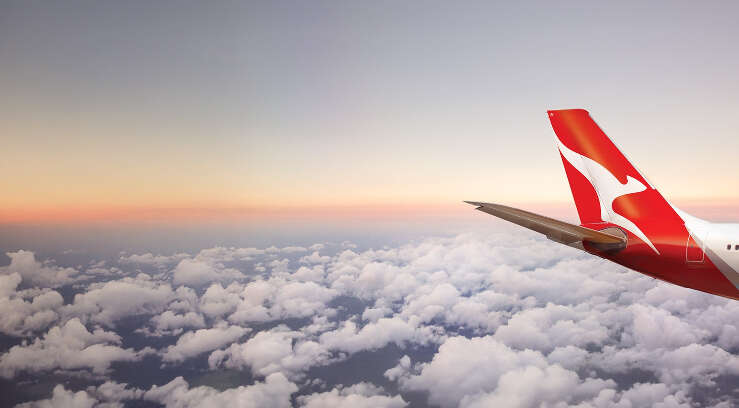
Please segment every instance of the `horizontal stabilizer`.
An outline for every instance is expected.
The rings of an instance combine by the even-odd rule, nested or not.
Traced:
[[[475,206],[478,210],[495,216],[545,235],[552,240],[570,246],[579,246],[583,241],[591,244],[597,249],[608,251],[619,250],[626,247],[626,238],[564,222],[551,218],[526,211],[498,204],[464,201]]]

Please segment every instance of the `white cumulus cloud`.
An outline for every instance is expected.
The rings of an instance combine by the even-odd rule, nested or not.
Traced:
[[[6,353],[0,355],[0,375],[6,378],[11,378],[20,371],[35,372],[50,370],[57,368],[68,370],[84,369],[89,368],[95,373],[104,373],[113,361],[134,361],[140,359],[143,353],[148,351],[136,351],[119,347],[121,339],[117,334],[99,329],[90,332],[77,318],[68,321],[65,325],[53,327],[41,338],[36,338],[31,344],[14,346]]]

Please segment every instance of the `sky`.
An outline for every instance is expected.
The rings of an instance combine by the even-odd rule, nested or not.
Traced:
[[[679,206],[725,209],[736,214],[739,192],[734,166],[739,118],[734,112],[739,102],[736,9],[734,2],[715,2],[709,6],[692,2],[622,2],[615,4],[524,2],[507,3],[481,2],[208,2],[2,2],[0,8],[0,130],[3,140],[0,223],[76,223],[94,220],[116,220],[244,218],[267,219],[278,214],[334,217],[336,213],[393,215],[416,212],[432,215],[467,212],[462,199],[526,205],[531,208],[571,206],[571,198],[545,111],[550,109],[584,107],[659,189]]]

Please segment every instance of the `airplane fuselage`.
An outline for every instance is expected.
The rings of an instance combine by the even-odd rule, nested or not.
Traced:
[[[661,252],[657,255],[651,247],[627,232],[628,243],[625,249],[611,253],[598,250],[585,243],[584,247],[586,251],[652,277],[686,287],[739,300],[739,238],[739,224],[722,224],[712,223],[691,217],[686,223],[686,234],[652,237],[652,244]],[[597,230],[616,226],[605,223],[598,225],[591,224],[583,226]]]

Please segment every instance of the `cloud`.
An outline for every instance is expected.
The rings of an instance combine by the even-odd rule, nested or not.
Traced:
[[[320,342],[328,348],[353,353],[364,350],[375,350],[383,347],[388,344],[393,343],[401,347],[410,342],[418,344],[426,344],[436,339],[434,327],[417,327],[401,318],[381,318],[374,322],[369,323],[360,328],[352,321],[346,321],[343,326],[335,330],[323,333],[320,337]]]
[[[211,351],[232,343],[248,332],[248,329],[237,326],[229,326],[224,325],[217,327],[188,332],[179,337],[176,344],[167,348],[163,355],[163,361],[168,362],[179,362],[206,352]]]
[[[673,393],[671,389],[663,384],[644,384],[640,383],[634,385],[632,388],[622,393],[618,398],[618,404],[614,406],[639,407],[676,407],[687,408],[692,406],[685,396],[683,392],[679,392]]]
[[[56,311],[63,303],[63,297],[57,292],[52,290],[44,291],[34,296],[37,291],[25,291],[18,292],[17,288],[23,278],[17,273],[7,275],[0,275],[0,332],[7,334],[19,336],[27,335],[31,332],[38,331],[47,327],[56,321],[59,317]],[[23,295],[28,295],[29,301],[25,300]]]
[[[232,283],[225,288],[219,283],[211,285],[200,298],[199,303],[200,310],[208,316],[213,318],[222,317],[233,312],[242,300],[240,294],[243,290],[243,285],[236,283]]]
[[[231,368],[239,368],[248,367],[257,376],[267,376],[274,373],[282,373],[292,378],[301,378],[303,373],[312,366],[327,364],[331,359],[331,354],[323,345],[314,341],[304,340],[304,335],[300,332],[288,330],[283,326],[267,331],[259,332],[243,344],[232,344],[228,349],[214,351],[209,357],[209,366],[214,369],[220,366]]]
[[[306,252],[308,249],[304,247],[296,246],[287,246],[282,248],[281,247],[281,252],[284,253],[293,253]]]
[[[113,361],[134,361],[140,359],[147,350],[137,351],[120,348],[121,338],[117,334],[99,329],[90,332],[77,318],[68,321],[65,325],[53,327],[41,338],[35,339],[33,343],[26,345],[13,346],[9,351],[0,356],[0,375],[6,378],[12,378],[20,371],[35,372],[45,371],[60,368],[65,370],[90,369],[95,373],[100,374],[104,373]]]
[[[144,253],[142,254],[136,254],[126,255],[124,254],[120,256],[118,262],[122,264],[136,264],[147,265],[161,268],[175,263],[183,259],[188,257],[188,254],[180,253],[168,256],[162,255],[155,255],[151,253]]]
[[[565,369],[558,365],[551,365],[546,367],[530,366],[520,367],[506,372],[500,376],[496,387],[492,392],[479,394],[468,395],[462,398],[459,406],[470,408],[479,408],[495,406],[514,407],[564,406],[578,404],[596,398],[604,391],[612,390],[615,386],[615,382],[596,379],[587,379],[582,382],[576,373]]]
[[[26,408],[49,408],[56,407],[83,408],[93,407],[106,408],[123,407],[125,402],[135,400],[140,400],[144,394],[143,390],[128,387],[129,384],[107,381],[97,387],[91,386],[86,389],[75,392],[68,390],[61,384],[55,386],[53,390],[50,398],[25,403],[17,405],[17,407]]]
[[[221,391],[205,386],[190,388],[187,382],[182,377],[178,377],[163,386],[154,386],[144,394],[144,399],[162,404],[169,408],[200,407],[221,407],[278,408],[291,406],[290,396],[298,390],[297,385],[291,382],[283,375],[278,372],[267,376],[264,381],[247,386],[241,386]]]
[[[228,320],[235,323],[262,322],[302,317],[308,317],[327,312],[327,303],[339,293],[314,282],[293,282],[281,277],[275,277],[267,280],[256,280],[245,285],[239,294],[239,299],[232,314],[228,315]]]
[[[153,281],[146,274],[141,274],[135,278],[125,278],[100,284],[91,285],[91,289],[84,293],[75,295],[73,304],[64,307],[63,313],[68,316],[74,316],[112,327],[119,318],[140,314],[150,314],[161,313],[170,301],[176,298],[170,284]]]
[[[264,382],[258,382],[249,386],[242,386],[221,391],[205,386],[190,388],[188,383],[180,376],[161,386],[154,385],[150,390],[146,391],[129,387],[125,384],[108,381],[98,386],[75,392],[67,389],[61,383],[55,386],[49,398],[18,404],[18,408],[41,408],[64,407],[75,408],[110,407],[122,407],[133,401],[149,401],[163,405],[169,408],[205,408],[219,406],[228,407],[269,408],[291,407],[290,397],[299,388],[280,374],[274,374],[267,377]],[[311,395],[306,401],[308,407],[324,406],[329,407],[338,407],[350,405],[315,405],[315,401],[352,401],[361,403],[357,407],[400,407],[405,405],[392,404],[401,397],[393,398],[372,394],[380,391],[370,385],[358,384],[357,386],[344,389],[339,397],[333,400],[320,394]],[[349,394],[350,390],[357,393]]]
[[[571,307],[549,303],[544,307],[534,308],[522,311],[512,316],[505,325],[499,327],[493,336],[508,345],[523,349],[528,348],[548,352],[559,346],[584,346],[588,344],[600,344],[609,337],[609,329],[602,325],[599,318],[600,313],[585,307]]]
[[[275,390],[277,404],[398,406],[427,394],[429,404],[444,406],[557,406],[628,407],[633,406],[736,405],[736,396],[726,395],[726,386],[739,378],[739,303],[660,282],[621,267],[525,233],[492,233],[430,238],[393,247],[363,250],[347,245],[331,256],[319,254],[323,247],[266,249],[218,247],[165,259],[156,254],[142,255],[139,264],[163,265],[157,274],[122,277],[116,274],[99,274],[100,283],[77,282],[74,303],[63,306],[60,294],[48,288],[17,289],[25,285],[20,272],[0,274],[0,329],[28,337],[26,342],[1,355],[0,368],[8,376],[54,370],[89,370],[105,378],[112,361],[136,361],[151,350],[126,349],[117,334],[120,319],[138,315],[145,324],[136,331],[153,336],[180,336],[174,344],[165,339],[148,339],[170,368],[208,352],[208,369],[249,370],[256,383],[226,390],[189,386],[182,378],[147,392],[151,401],[180,406],[229,402],[243,394],[253,398],[270,388]],[[368,382],[377,372],[332,380],[311,377],[313,373],[331,372],[333,363],[355,364],[365,358],[383,358],[372,354],[388,346],[406,355],[383,368],[392,393]],[[65,340],[49,340],[76,321],[95,341],[74,340],[86,335],[57,335]],[[115,402],[96,389],[86,389],[89,397],[101,402]],[[179,265],[195,268],[184,275],[175,272]],[[59,325],[37,339],[32,336],[52,325]],[[122,264],[135,262],[130,256]]]
[[[166,310],[162,314],[152,317],[151,321],[154,325],[154,331],[144,331],[147,335],[160,336],[169,334],[172,335],[179,335],[186,327],[195,328],[204,328],[206,325],[205,321],[202,315],[192,311],[181,314],[176,314],[170,310]]]
[[[652,307],[637,304],[629,307],[633,314],[633,329],[634,343],[646,349],[667,348],[674,348],[684,346],[701,341],[701,340],[711,334],[707,330],[703,330],[692,325],[671,314],[670,312]]]
[[[78,408],[91,408],[97,404],[98,400],[92,397],[86,391],[73,392],[65,389],[63,385],[59,384],[53,390],[51,398],[17,405],[18,408],[50,408],[55,407]]]
[[[144,391],[134,388],[129,387],[128,384],[111,381],[106,381],[106,382],[96,387],[88,387],[88,393],[92,394],[99,400],[107,402],[116,402],[139,399],[143,397]]]
[[[588,361],[589,352],[582,348],[576,347],[568,344],[567,346],[555,348],[552,352],[548,354],[547,359],[550,363],[561,365],[561,366],[572,370],[576,370],[584,366]]]
[[[60,267],[50,262],[40,262],[36,260],[34,252],[23,250],[5,253],[12,260],[8,266],[0,267],[0,274],[10,275],[16,273],[21,276],[24,284],[45,287],[57,287],[74,281],[74,278],[78,273],[77,269]]]
[[[0,297],[4,298],[8,298],[15,294],[18,286],[22,280],[22,277],[17,272],[9,275],[0,276]]]
[[[310,267],[302,266],[296,271],[292,274],[292,279],[304,282],[314,282],[319,283],[323,281],[325,274],[324,267],[321,265],[317,265]]]
[[[244,277],[242,273],[235,269],[231,268],[223,268],[222,265],[214,264],[204,261],[196,259],[182,259],[173,270],[173,284],[178,285],[201,286],[216,281],[222,281],[238,279]]]
[[[300,263],[309,264],[322,264],[330,262],[331,257],[327,256],[321,256],[318,251],[314,251],[309,255],[304,256],[300,259]]]
[[[429,402],[445,407],[458,406],[466,396],[493,391],[497,385],[499,378],[507,372],[528,367],[546,368],[549,364],[542,354],[533,350],[516,351],[489,336],[476,338],[454,337],[448,339],[442,344],[431,362],[414,367],[419,372],[399,378],[402,389],[429,392]]]
[[[407,404],[400,395],[392,396],[382,395],[383,391],[381,388],[369,383],[360,383],[347,387],[335,388],[330,391],[301,396],[297,399],[301,407],[308,408],[398,408],[405,407]]]
[[[661,382],[673,385],[681,385],[681,388],[689,389],[691,385],[715,386],[713,380],[720,375],[739,375],[739,357],[711,344],[690,344],[677,348],[662,348],[650,350],[637,346],[629,348],[605,347],[602,353],[594,354],[590,356],[593,365],[605,371],[615,373],[624,373],[635,368],[654,372]]]
[[[455,337],[447,339],[441,346],[431,362],[411,366],[409,357],[404,356],[396,367],[385,372],[386,377],[397,380],[403,390],[429,392],[429,402],[444,407],[486,407],[491,406],[524,407],[571,405],[596,398],[603,390],[615,389],[616,382],[592,378],[581,379],[578,374],[557,364],[552,364],[538,351],[526,350],[516,351],[490,336],[473,338]]]

